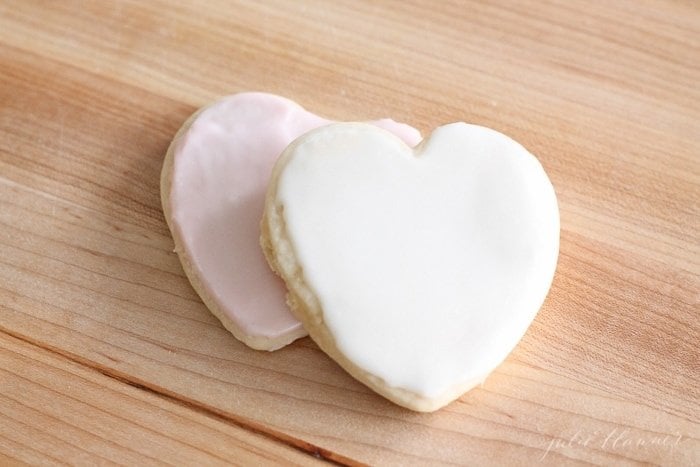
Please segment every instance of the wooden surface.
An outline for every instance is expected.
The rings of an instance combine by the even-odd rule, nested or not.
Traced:
[[[182,464],[338,461],[378,464],[456,463],[476,465],[659,464],[700,466],[700,3],[678,0],[437,2],[389,1],[54,1],[0,0],[0,462]],[[394,406],[350,378],[305,338],[274,354],[251,351],[229,335],[201,303],[184,276],[160,209],[158,175],[169,140],[190,113],[219,96],[245,90],[262,90],[282,94],[329,118],[352,119],[390,116],[428,131],[443,123],[459,120],[488,125],[515,137],[539,157],[555,185],[561,208],[562,236],[558,270],[548,300],[520,345],[483,385],[436,414],[417,414]]]

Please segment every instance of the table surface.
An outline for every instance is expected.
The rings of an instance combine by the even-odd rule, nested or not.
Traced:
[[[0,1],[0,463],[210,464],[313,463],[329,460],[342,463],[514,465],[637,464],[700,465],[700,5],[696,0],[542,1],[223,1],[44,1],[6,0]],[[159,174],[165,151],[176,130],[194,110],[220,96],[247,90],[269,91],[288,97],[317,113],[340,121],[389,116],[414,125],[425,134],[443,123],[461,120],[493,127],[514,137],[538,156],[553,181],[560,204],[562,229],[559,265],[549,297],[521,343],[484,384],[435,414],[418,414],[395,406],[353,380],[306,338],[274,354],[250,350],[235,340],[205,308],[183,274],[159,204]]]

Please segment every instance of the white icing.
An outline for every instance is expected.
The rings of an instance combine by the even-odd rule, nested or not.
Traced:
[[[559,240],[559,217],[555,192],[540,163],[525,148],[503,134],[484,127],[457,123],[438,128],[415,151],[387,132],[362,124],[331,125],[304,135],[290,155],[279,178],[276,203],[282,205],[286,229],[306,281],[319,300],[327,326],[342,354],[361,368],[383,379],[386,383],[433,399],[459,384],[484,379],[515,347],[541,306],[551,284],[557,260]]]

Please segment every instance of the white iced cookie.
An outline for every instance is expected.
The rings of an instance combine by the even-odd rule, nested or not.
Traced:
[[[301,324],[291,314],[286,306],[284,284],[270,270],[259,248],[260,222],[269,175],[278,156],[289,143],[304,132],[332,122],[309,112],[289,99],[266,93],[240,93],[220,100],[199,111],[186,122],[175,137],[166,155],[161,175],[161,195],[164,214],[173,236],[175,247],[189,280],[204,302],[234,336],[251,347],[258,349],[275,350],[306,334]],[[388,129],[412,145],[420,141],[420,133],[410,126],[383,119],[372,123]]]
[[[307,133],[288,146],[276,164],[267,192],[261,242],[269,263],[286,282],[293,310],[320,347],[358,380],[398,404],[419,411],[434,411],[480,383],[504,360],[525,333],[547,295],[555,272],[559,243],[559,215],[554,189],[538,160],[518,143],[493,129],[460,123],[442,126],[413,150],[391,133],[365,124],[334,124]]]

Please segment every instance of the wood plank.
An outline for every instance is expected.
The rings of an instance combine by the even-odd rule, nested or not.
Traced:
[[[4,256],[0,266],[2,315],[0,327],[46,345],[105,372],[251,426],[286,434],[301,444],[303,439],[321,447],[337,460],[349,457],[371,462],[419,462],[423,457],[456,463],[465,458],[488,461],[495,449],[504,462],[542,457],[552,439],[574,436],[572,425],[590,434],[630,428],[641,439],[681,434],[684,448],[671,452],[661,447],[640,452],[631,448],[623,455],[659,460],[673,453],[680,461],[694,455],[698,441],[696,368],[697,338],[683,339],[684,333],[695,332],[692,306],[693,276],[675,272],[673,296],[660,295],[643,270],[659,270],[663,265],[640,262],[625,270],[616,263],[626,255],[567,235],[554,293],[531,330],[506,365],[481,388],[465,396],[461,402],[433,415],[411,414],[388,403],[348,377],[306,340],[273,354],[252,351],[239,344],[213,320],[201,304],[177,294],[188,286],[185,277],[168,272],[178,264],[174,255],[147,255],[134,240],[141,231],[136,227],[5,181],[0,186]],[[610,463],[625,459],[615,452],[578,450],[573,446],[571,457]],[[623,313],[611,317],[607,306],[613,298]],[[678,311],[670,325],[664,318],[669,305]],[[639,304],[647,306],[647,317],[633,316]],[[551,451],[546,458],[558,463],[567,460]],[[499,375],[508,382],[491,386]],[[665,361],[665,367],[653,366],[654,361]],[[602,419],[595,407],[604,406]],[[609,414],[611,401],[617,409]],[[620,298],[620,285],[627,291]]]
[[[30,408],[4,398],[0,410],[7,423],[0,435],[0,453],[22,452],[22,461],[33,463],[76,460],[87,447],[73,443],[76,436],[91,438],[92,454],[111,460],[119,448],[132,449],[132,461],[148,461],[142,438],[115,447],[106,442],[100,427],[77,422],[57,434],[47,428],[63,407],[72,410],[86,401],[66,398],[107,386],[113,406],[127,411],[146,406],[148,414],[184,410],[174,429],[148,418],[149,438],[194,456],[203,451],[230,460],[231,456],[276,453],[276,439],[338,462],[513,464],[630,464],[641,462],[677,465],[700,463],[699,313],[700,297],[700,162],[696,144],[700,129],[699,9],[696,4],[658,0],[606,2],[442,2],[436,7],[421,2],[223,1],[201,2],[41,2],[9,0],[0,4],[0,330],[22,339],[17,346],[40,360],[21,369],[34,386],[33,397],[47,397],[38,383],[62,392],[63,405]],[[437,414],[414,414],[393,406],[348,377],[306,338],[275,354],[255,352],[236,342],[204,308],[182,273],[160,210],[157,175],[170,138],[189,113],[217,95],[258,88],[286,95],[327,116],[341,119],[390,115],[427,131],[445,121],[464,120],[487,125],[512,135],[539,156],[553,181],[559,197],[563,228],[560,262],[551,295],[519,347],[484,384]],[[212,422],[195,435],[212,432],[261,448],[252,453],[235,443],[214,449],[202,438],[185,448],[182,427],[191,415]],[[36,359],[18,350],[0,364],[4,376],[23,358]],[[131,391],[151,399],[125,402]],[[155,450],[152,461],[168,460],[167,453]],[[50,387],[37,370],[55,375]]]
[[[59,462],[72,464],[149,465],[185,464],[189,465],[270,464],[317,464],[317,459],[288,446],[251,432],[188,406],[130,385],[6,334],[0,333],[0,445],[9,457],[33,464]]]

